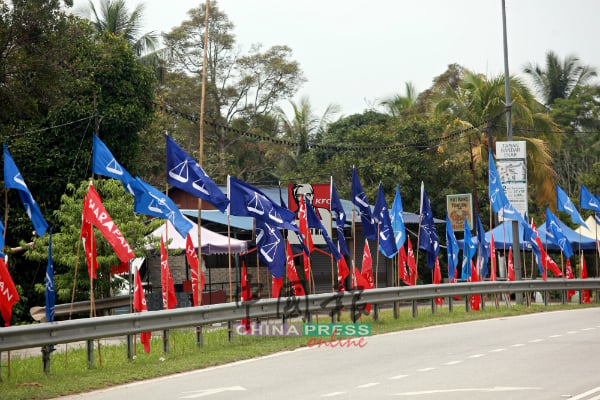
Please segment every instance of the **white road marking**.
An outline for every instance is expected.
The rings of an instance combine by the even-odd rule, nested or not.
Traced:
[[[484,354],[475,354],[468,357],[469,358],[473,359],[475,358],[479,358],[484,356]]]
[[[471,392],[480,392],[484,393],[491,392],[505,392],[516,391],[539,390],[543,389],[539,387],[492,387],[490,388],[472,388],[450,389],[431,390],[425,391],[406,392],[398,393],[395,395],[404,396],[429,395],[429,394],[448,393]]]
[[[600,387],[597,387],[588,391],[569,398],[569,400],[579,400],[584,398],[592,394],[596,393],[600,391]]]
[[[567,334],[575,334],[578,332],[576,331],[568,331]]]
[[[507,350],[504,348],[497,348],[499,349],[495,349],[488,351],[491,353],[501,352]]]
[[[454,360],[456,361],[451,361],[444,364],[446,365],[455,365],[463,362],[461,361],[463,360]]]
[[[390,377],[387,379],[394,380],[405,378],[409,376],[407,375],[398,375]]]
[[[200,390],[183,392],[184,393],[190,393],[190,394],[180,397],[182,399],[190,399],[208,396],[211,395],[231,391],[245,391],[246,389],[241,386],[232,386],[230,387],[225,387],[205,389]]]
[[[545,340],[543,339],[532,339],[534,340],[530,340],[529,343],[537,343],[542,342]]]
[[[594,330],[594,328],[585,328],[581,329],[581,331],[587,331]]]
[[[431,367],[427,367],[425,368],[419,369],[416,371],[421,372],[425,372],[430,371],[435,369],[437,368]]]
[[[330,393],[329,393],[321,395],[321,397],[333,397],[345,394],[347,392],[332,392]]]
[[[372,383],[368,383],[357,386],[357,388],[364,389],[362,388],[367,388],[378,385],[380,383],[378,382],[370,382]]]
[[[516,347],[514,348],[518,347],[522,347],[526,345],[522,343],[517,343],[512,345],[510,346],[512,347]]]
[[[557,334],[549,336],[549,338],[556,338],[564,336],[561,334]]]

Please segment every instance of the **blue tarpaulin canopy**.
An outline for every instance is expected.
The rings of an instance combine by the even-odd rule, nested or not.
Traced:
[[[490,231],[486,232],[486,239],[490,242],[492,232],[494,237],[494,245],[497,250],[512,248],[513,235],[512,226],[512,221],[506,221],[497,226]],[[570,228],[561,221],[558,221],[563,232],[571,244],[574,251],[585,250],[594,250],[596,246],[595,240],[585,236],[581,235]],[[549,240],[546,235],[546,231],[545,224],[541,224],[537,229],[543,246],[547,251],[557,252],[561,249]],[[519,241],[521,250],[531,250],[531,246],[523,241],[523,227],[519,225]],[[457,240],[461,249],[463,245],[463,240]],[[476,242],[477,238],[473,236],[473,242]]]

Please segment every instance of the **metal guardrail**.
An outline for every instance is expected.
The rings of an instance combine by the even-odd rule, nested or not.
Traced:
[[[355,311],[366,304],[381,304],[402,301],[424,300],[442,297],[461,296],[479,294],[497,294],[576,290],[600,290],[600,279],[551,279],[545,282],[540,280],[528,281],[504,282],[499,281],[399,287],[311,295],[304,297],[284,297],[276,299],[265,299],[240,303],[228,303],[194,307],[63,321],[10,327],[0,329],[0,352],[35,347],[118,336],[136,334],[141,332],[200,326],[220,322],[234,321],[247,318],[284,317],[295,315],[305,315],[311,312],[339,310],[343,308]]]

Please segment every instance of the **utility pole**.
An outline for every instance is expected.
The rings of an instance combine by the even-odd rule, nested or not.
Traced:
[[[502,11],[503,33],[504,60],[505,82],[505,93],[506,121],[508,141],[512,141],[512,122],[511,111],[512,103],[510,95],[510,80],[508,62],[508,55],[507,38],[506,23],[505,0],[502,0]],[[512,220],[513,244],[514,265],[515,275],[515,280],[522,280],[522,268],[520,256],[519,226],[517,220]],[[521,293],[515,293],[516,298],[515,299],[517,304],[523,304],[523,297]]]

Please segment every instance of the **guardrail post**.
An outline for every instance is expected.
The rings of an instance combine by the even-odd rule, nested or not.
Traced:
[[[548,304],[548,291],[544,291],[544,306],[547,306]]]
[[[452,296],[449,296],[448,299],[448,309],[451,314],[453,311],[453,300],[454,300]]]
[[[432,314],[436,314],[436,305],[435,300],[433,297],[431,300],[431,310]]]
[[[485,299],[486,295],[485,294],[481,294],[480,296],[481,300],[481,310],[484,311],[485,309]]]
[[[470,307],[470,297],[471,296],[467,295],[465,297],[465,310],[466,312],[470,312],[471,308]]]
[[[373,307],[373,317],[374,321],[377,321],[379,318],[379,306],[378,304],[374,304]]]
[[[1,363],[2,357],[2,352],[0,352],[0,382],[2,382],[2,361]]]
[[[199,348],[200,347],[203,345],[203,330],[202,326],[197,326],[196,329],[196,344]]]
[[[228,321],[227,323],[228,335],[228,340],[229,342],[233,342],[233,330],[232,321]]]
[[[87,355],[88,367],[91,368],[94,366],[94,353],[93,340],[87,340],[86,343],[87,351]]]
[[[394,301],[393,304],[393,315],[394,319],[398,319],[399,317],[399,303],[398,301]]]
[[[163,352],[165,353],[169,353],[170,351],[169,332],[169,330],[163,330]]]
[[[130,360],[132,360],[134,356],[133,347],[133,335],[127,335],[126,339],[127,351],[127,358]]]
[[[412,314],[413,318],[416,318],[418,315],[418,307],[417,302],[418,301],[414,300],[412,302]]]
[[[44,346],[41,348],[42,356],[43,367],[43,371],[47,376],[50,372],[50,359],[51,347],[49,346]]]

